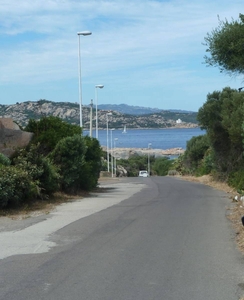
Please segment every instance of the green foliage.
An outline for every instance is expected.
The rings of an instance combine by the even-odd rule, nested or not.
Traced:
[[[39,145],[33,145],[28,148],[19,150],[17,154],[13,159],[13,164],[18,168],[27,172],[32,181],[37,183],[40,190],[40,196],[43,197],[50,195],[58,190],[59,186],[59,175],[56,168],[52,163],[49,158],[45,157],[38,151]]]
[[[203,106],[199,110],[198,115],[198,119],[201,126],[206,129],[210,144],[213,150],[216,170],[220,172],[228,174],[237,167],[242,159],[243,145],[242,140],[243,130],[242,126],[244,118],[244,93],[240,93],[235,90],[226,87],[222,92],[215,92],[207,96],[207,100]]]
[[[148,168],[148,156],[146,155],[140,155],[136,154],[132,156],[131,156],[127,159],[120,159],[119,161],[119,165],[120,165],[126,169],[128,177],[133,177],[138,176],[139,171],[142,170],[147,170]],[[149,157],[150,161],[151,166],[152,165],[155,159],[154,155]]]
[[[198,174],[201,175],[210,174],[215,168],[215,160],[214,153],[212,149],[213,148],[208,148],[208,149],[205,153],[203,158],[200,164],[199,170]]]
[[[39,189],[37,184],[29,175],[27,171],[18,168],[14,166],[1,166],[0,169],[1,174],[0,179],[0,209],[12,205],[18,205],[31,199],[37,197],[39,193]]]
[[[190,159],[188,160],[192,163],[191,164],[195,165],[202,159],[203,159],[205,153],[208,149],[210,145],[209,143],[208,136],[206,135],[202,135],[198,136],[195,136],[190,139],[187,143],[187,145],[185,153],[185,159]]]
[[[58,166],[61,178],[61,190],[65,192],[72,193],[76,193],[83,188],[84,181],[87,177],[90,170],[85,164],[86,146],[84,138],[77,134],[71,137],[64,138],[58,142],[55,148],[51,153],[49,157],[53,160],[54,164]]]
[[[179,158],[174,159],[173,162],[171,169],[175,170],[177,172],[182,175],[186,173],[184,172],[183,167],[183,162],[184,154],[182,154],[177,157]]]
[[[179,173],[183,175],[193,175],[200,176],[208,174],[212,171],[214,164],[214,157],[212,149],[211,150],[209,139],[207,135],[202,135],[193,137],[188,141],[185,153],[174,160],[172,167]]]
[[[137,154],[132,156],[127,159],[120,159],[118,163],[120,165],[126,169],[128,177],[133,177],[138,176],[139,171],[142,170],[147,170],[148,168],[148,155],[139,155]],[[170,160],[169,158],[165,157],[160,157],[156,158],[153,156],[149,156],[150,162],[150,168],[151,172],[149,173],[160,176],[164,176],[167,175],[169,170],[172,166],[174,162],[174,160]]]
[[[241,189],[244,161],[243,157],[244,141],[244,93],[227,87],[221,91],[215,91],[211,94],[207,94],[207,100],[198,112],[197,118],[201,127],[206,130],[206,135],[192,138],[187,144],[186,152],[174,162],[174,167],[180,174],[188,174],[200,176],[211,173],[216,178],[220,180],[224,180],[228,179],[230,184]]]
[[[196,117],[197,117],[197,113],[195,112],[181,112],[167,111],[163,111],[160,113],[154,114],[161,116],[167,120],[172,120],[177,121],[175,120],[180,119],[184,122],[189,123],[198,123]]]
[[[239,190],[243,193],[244,189],[244,170],[242,167],[242,169],[232,172],[229,174],[228,183],[231,186]]]
[[[172,166],[173,165],[173,161],[166,157],[157,157],[152,165],[153,174],[160,176],[164,176],[168,175],[169,170]]]
[[[97,139],[86,136],[85,135],[84,139],[86,147],[85,158],[85,163],[83,167],[83,175],[81,178],[81,185],[83,189],[87,190],[91,190],[91,189],[96,187],[97,185],[100,174],[102,167],[101,159],[102,155],[102,150],[100,146],[99,142]]]
[[[11,162],[9,158],[3,154],[1,152],[0,155],[0,165],[6,165],[4,166],[10,165]]]
[[[239,20],[231,20],[230,22],[226,20],[223,21],[219,20],[219,26],[206,35],[205,40],[205,46],[207,46],[206,52],[211,55],[209,56],[205,55],[204,57],[206,65],[209,66],[219,67],[221,72],[225,72],[230,75],[238,75],[243,74],[244,70],[244,58],[243,54],[244,36],[244,15],[240,14],[239,16]]]
[[[98,179],[100,174],[101,166],[102,149],[97,139],[81,136],[81,131],[80,127],[71,125],[62,121],[58,118],[50,117],[38,121],[30,120],[29,125],[25,130],[33,131],[36,135],[31,144],[27,147],[23,149],[19,149],[12,158],[12,163],[5,155],[0,154],[0,208],[6,207],[10,205],[16,205],[28,201],[37,197],[44,198],[59,190],[70,193],[75,193],[81,190],[90,190],[97,186]]]
[[[52,151],[60,140],[66,137],[71,136],[78,134],[82,132],[80,127],[76,125],[72,125],[68,123],[57,117],[49,116],[51,117],[44,117],[37,121],[33,119],[30,119],[29,122],[25,128],[26,131],[35,133],[32,142],[36,144],[40,143],[41,147],[40,150],[46,155]]]

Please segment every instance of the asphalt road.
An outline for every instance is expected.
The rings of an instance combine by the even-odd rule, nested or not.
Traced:
[[[41,253],[9,256],[0,260],[0,299],[9,300],[68,300],[153,300],[237,300],[244,292],[243,257],[236,249],[231,225],[225,216],[226,206],[231,204],[227,194],[204,185],[167,177],[152,177],[127,179],[111,183],[111,188],[97,196],[97,202],[102,201],[107,197],[113,198],[120,197],[122,193],[118,186],[127,187],[127,183],[140,187],[139,191],[127,199],[69,223],[49,236],[53,246]],[[33,218],[24,225],[31,227],[36,222]]]

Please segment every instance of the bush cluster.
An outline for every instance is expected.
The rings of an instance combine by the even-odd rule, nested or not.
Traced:
[[[39,193],[38,183],[32,180],[27,171],[23,170],[13,166],[1,166],[0,169],[1,174],[0,179],[0,208],[3,208],[7,206],[19,205],[25,201],[29,201],[32,197],[37,197]]]
[[[119,161],[119,165],[126,169],[128,177],[133,177],[138,176],[140,170],[147,170],[148,168],[148,156],[146,155],[140,155],[136,154],[126,159],[120,159]],[[171,160],[167,157],[156,157],[156,159],[154,155],[150,156],[149,155],[150,171],[150,175],[164,176],[168,175],[169,170],[171,169],[173,164],[174,160]]]
[[[101,159],[102,153],[100,145],[96,139],[82,136],[80,127],[66,123],[60,119],[55,117],[46,117],[38,121],[30,120],[26,129],[34,131],[34,138],[29,146],[23,149],[18,150],[10,159],[0,153],[0,208],[16,205],[39,198],[44,200],[57,191],[61,191],[72,194],[77,193],[82,190],[90,190],[97,186],[99,176],[101,167]]]
[[[188,141],[185,153],[176,160],[174,168],[180,173],[200,176],[207,174],[211,174],[215,179],[227,182],[233,187],[244,193],[244,155],[243,157],[244,149],[244,108],[243,104],[244,96],[244,92],[238,92],[226,86],[222,91],[216,91],[207,95],[207,99],[203,106],[199,109],[197,117],[202,128],[206,130],[206,134],[201,136],[195,137]]]

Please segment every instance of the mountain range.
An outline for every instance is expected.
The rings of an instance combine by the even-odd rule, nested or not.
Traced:
[[[107,110],[117,111],[124,114],[140,115],[147,114],[159,113],[162,112],[162,109],[156,108],[145,107],[137,106],[133,106],[125,104],[100,104],[99,106],[98,104],[98,109]],[[192,111],[182,110],[170,109],[166,111],[180,113],[193,113]]]

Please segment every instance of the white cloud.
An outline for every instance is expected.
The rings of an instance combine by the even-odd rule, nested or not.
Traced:
[[[87,82],[98,81],[100,77],[109,82],[125,82],[128,87],[130,82],[139,87],[150,86],[154,87],[163,82],[171,87],[177,81],[184,91],[184,82],[205,80],[207,86],[208,79],[204,79],[206,75],[197,76],[198,70],[202,70],[202,63],[205,49],[202,43],[206,34],[218,25],[217,14],[222,18],[237,18],[243,6],[242,0],[226,1],[174,0],[170,1],[134,0],[95,0],[91,1],[69,0],[24,0],[17,2],[13,0],[1,0],[0,5],[0,37],[2,42],[0,48],[0,85],[9,85],[18,83],[27,84],[49,84],[54,81],[63,80],[76,80],[77,70],[78,39],[76,33],[81,30],[90,30],[94,33],[88,37],[81,37],[82,65],[82,71]]]

